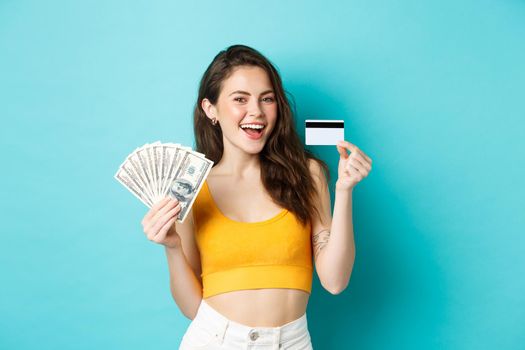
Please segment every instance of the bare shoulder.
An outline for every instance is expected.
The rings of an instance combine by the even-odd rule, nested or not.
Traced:
[[[319,192],[321,192],[328,189],[328,184],[326,175],[323,168],[318,160],[309,157],[308,161],[308,165],[310,173],[314,181],[314,184],[316,188]]]
[[[310,158],[308,160],[308,165],[311,175],[322,181],[321,176],[321,175],[325,175],[322,172],[322,168],[320,164],[316,159]]]
[[[197,246],[195,238],[195,226],[194,222],[193,207],[188,214],[186,220],[182,223],[175,222],[177,232],[181,238],[181,241],[184,254],[195,274],[198,280],[202,283],[201,278],[202,269],[201,264],[200,253]]]

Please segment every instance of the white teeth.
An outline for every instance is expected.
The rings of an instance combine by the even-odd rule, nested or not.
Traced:
[[[264,127],[264,125],[250,124],[244,124],[239,126],[242,128],[246,128],[259,129],[263,129]]]

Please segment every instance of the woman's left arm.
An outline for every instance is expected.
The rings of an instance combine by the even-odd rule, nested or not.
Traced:
[[[316,269],[323,287],[333,294],[339,294],[346,288],[349,282],[355,259],[355,249],[352,214],[352,196],[355,185],[365,178],[371,170],[372,161],[367,155],[354,145],[346,141],[340,141],[337,145],[337,149],[340,155],[338,170],[338,179],[336,183],[333,217],[327,221],[328,225],[324,225],[319,221],[313,225],[313,241]],[[321,212],[328,218],[330,214],[330,198],[326,180],[318,183],[322,197],[320,205]],[[351,152],[349,156],[347,149]]]

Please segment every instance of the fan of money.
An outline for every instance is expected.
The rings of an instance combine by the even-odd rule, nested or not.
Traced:
[[[134,150],[124,161],[120,166],[114,177],[149,208],[167,196],[179,200],[181,208],[176,221],[182,224],[213,165],[213,161],[206,158],[204,154],[194,151],[189,147],[173,143],[164,143],[156,142],[144,145]]]

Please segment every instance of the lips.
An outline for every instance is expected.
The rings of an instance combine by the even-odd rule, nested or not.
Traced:
[[[264,124],[254,123],[245,123],[248,124],[252,124],[263,125],[263,127],[262,129],[240,128],[247,137],[252,140],[257,140],[261,138],[263,134],[263,130],[265,129],[265,125]]]

